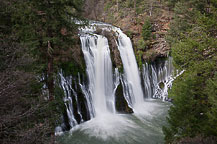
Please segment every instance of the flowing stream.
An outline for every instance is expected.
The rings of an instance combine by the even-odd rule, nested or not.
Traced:
[[[152,64],[145,63],[141,71],[138,68],[131,41],[120,29],[107,24],[97,23],[92,23],[90,27],[82,28],[80,36],[82,52],[83,52],[86,65],[87,82],[85,83],[80,80],[80,76],[78,76],[78,85],[73,86],[73,78],[64,76],[63,72],[60,72],[60,85],[64,91],[65,97],[64,101],[66,106],[66,110],[69,124],[71,129],[60,137],[59,142],[65,144],[150,144],[163,143],[163,139],[162,126],[166,124],[165,121],[170,104],[167,100],[168,90],[172,85],[172,81],[176,78],[172,64],[172,58],[160,63]],[[116,42],[119,51],[123,66],[123,72],[119,72],[117,68],[113,68],[108,40],[105,36],[93,33],[96,31],[96,26],[100,26],[102,30],[111,32],[112,30],[117,37]],[[116,91],[120,85],[123,89],[123,98],[126,102],[128,108],[133,110],[134,114],[122,114],[118,112],[115,104],[117,99]],[[79,101],[80,96],[76,93],[76,89],[81,89],[84,98],[83,107]],[[56,128],[56,135],[62,134],[64,125]],[[82,109],[82,107],[86,109],[85,114]]]

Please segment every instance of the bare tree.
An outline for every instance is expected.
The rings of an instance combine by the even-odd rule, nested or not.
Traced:
[[[117,6],[117,11],[119,11],[119,0],[116,0]]]
[[[134,8],[136,11],[136,0],[134,0]]]

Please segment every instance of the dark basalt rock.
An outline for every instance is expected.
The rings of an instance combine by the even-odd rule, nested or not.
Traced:
[[[124,97],[123,93],[123,89],[122,84],[119,84],[119,85],[116,90],[115,95],[115,102],[116,110],[120,113],[126,113],[130,114],[128,113],[133,113],[133,110],[129,107],[127,102]]]
[[[62,115],[63,123],[61,125],[62,130],[65,131],[69,131],[71,127],[69,123],[69,119],[67,114],[66,109],[64,109],[63,116]]]

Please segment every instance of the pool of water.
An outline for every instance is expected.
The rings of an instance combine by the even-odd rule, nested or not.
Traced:
[[[140,107],[140,111],[133,114],[105,114],[90,120],[77,126],[73,128],[69,131],[58,137],[58,142],[61,144],[164,144],[164,136],[162,130],[162,126],[166,124],[166,118],[169,108],[171,104],[168,102],[163,102],[160,100],[146,100]]]

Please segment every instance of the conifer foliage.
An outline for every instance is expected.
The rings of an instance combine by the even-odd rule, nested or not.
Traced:
[[[73,40],[72,36],[76,35],[78,30],[78,26],[75,21],[79,19],[79,13],[82,9],[83,0],[30,0],[32,1],[24,0],[14,1],[14,6],[13,21],[15,24],[14,28],[17,33],[17,35],[23,43],[28,46],[30,54],[38,61],[36,62],[41,64],[39,70],[44,71],[46,79],[46,85],[48,86],[49,94],[49,98],[51,101],[54,97],[54,79],[53,77],[55,69],[55,56],[61,52],[59,51],[67,50],[73,44]]]
[[[1,0],[0,3],[0,116],[0,143],[3,144],[9,143],[18,144],[31,144],[35,143],[39,144],[50,143],[54,143],[54,129],[59,123],[60,116],[63,112],[64,106],[62,99],[62,91],[54,85],[54,77],[57,71],[57,67],[59,63],[58,59],[63,51],[66,51],[70,48],[74,47],[75,36],[78,34],[78,25],[76,21],[81,20],[80,16],[83,2],[82,0]],[[42,94],[42,85],[47,85],[49,92],[49,99],[47,99],[45,95]],[[44,81],[40,80],[43,74]]]
[[[200,136],[204,137],[217,136],[217,127],[216,123],[217,121],[216,117],[217,107],[217,91],[216,87],[217,81],[216,82],[217,70],[217,42],[216,38],[217,34],[217,1],[213,0],[209,1],[191,0],[179,0],[175,1],[169,1],[171,6],[174,6],[173,11],[174,9],[175,15],[168,38],[168,41],[172,48],[172,55],[174,59],[174,63],[177,68],[185,70],[184,74],[176,80],[171,91],[170,91],[169,95],[173,100],[173,105],[169,111],[168,126],[163,128],[166,143],[176,143],[181,139],[187,137],[193,137]]]

